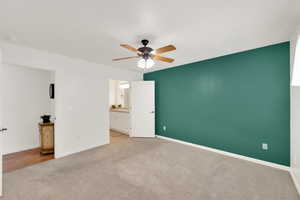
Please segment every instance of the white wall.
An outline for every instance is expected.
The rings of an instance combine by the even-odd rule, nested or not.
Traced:
[[[143,80],[142,73],[109,67],[104,65],[91,63],[83,60],[70,58],[60,55],[50,53],[29,48],[1,42],[0,47],[3,51],[3,62],[7,64],[14,64],[24,66],[28,66],[43,69],[55,70],[56,97],[55,102],[56,123],[55,128],[55,141],[56,157],[60,157],[91,148],[109,143],[109,113],[107,108],[109,107],[109,79],[122,80]]]
[[[129,88],[120,88],[120,84],[129,83],[128,81],[120,80],[110,80],[109,83],[109,96],[110,94],[109,100],[109,104],[111,108],[111,105],[122,105],[122,107],[129,108],[130,101],[129,96]]]
[[[3,67],[2,76],[5,89],[2,91],[3,99],[3,123],[8,130],[3,136],[3,152],[4,154],[35,148],[39,146],[39,135],[38,124],[41,120],[39,116],[50,113],[50,100],[48,90],[51,76],[51,72],[49,71],[4,64]]]
[[[111,106],[116,104],[116,84],[117,84],[116,80],[109,80],[109,108],[111,108]]]
[[[291,171],[293,175],[296,185],[300,193],[300,35],[298,30],[291,40],[291,66],[292,70],[291,79]]]
[[[124,88],[123,91],[124,95],[123,99],[124,103],[124,107],[129,108],[130,106],[130,88]]]
[[[2,102],[2,94],[1,94],[3,90],[2,89],[4,88],[3,85],[4,82],[3,79],[1,79],[3,69],[2,71],[2,50],[0,47],[0,128],[4,128],[2,121],[3,110],[1,109],[3,109]],[[0,162],[0,196],[2,196],[2,187],[3,189],[2,184],[3,186],[2,181],[2,165],[3,167],[2,162],[2,149],[0,149],[0,157],[1,155]],[[1,144],[0,148],[2,148],[3,140],[2,142],[2,138],[0,135],[0,146]],[[2,132],[1,134],[3,134]]]
[[[300,33],[297,33],[297,35],[295,35],[291,41],[291,56],[292,62],[291,60],[292,68],[292,75],[291,77],[292,81],[292,85],[295,86],[300,86],[300,55],[299,57],[300,51]]]
[[[300,185],[300,87],[294,86],[291,91],[291,166],[296,179],[297,180],[299,185]]]

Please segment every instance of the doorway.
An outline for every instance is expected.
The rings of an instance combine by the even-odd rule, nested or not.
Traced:
[[[119,80],[109,80],[109,125],[110,143],[118,143],[120,142],[128,139],[130,135],[130,83],[129,81]]]
[[[135,81],[113,80],[109,80],[109,123],[110,143],[116,143],[124,141],[130,137],[147,137],[151,138],[155,137],[155,90],[155,85],[154,81]]]
[[[55,72],[53,71],[45,70],[10,64],[2,64],[2,76],[5,87],[2,94],[3,124],[7,129],[6,133],[3,136],[3,172],[6,173],[22,168],[42,162],[54,159],[54,132],[55,110],[55,105],[54,86],[49,86],[55,83]],[[48,128],[48,131],[46,137],[43,131],[46,124]],[[48,117],[51,121],[42,121],[41,116],[43,116],[44,120]]]

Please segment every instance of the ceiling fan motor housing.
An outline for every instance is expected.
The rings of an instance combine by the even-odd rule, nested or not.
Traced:
[[[143,54],[139,55],[144,59],[146,60],[151,57],[150,53],[154,50],[153,49],[149,47],[146,47],[148,45],[149,41],[150,40],[145,39],[141,40],[141,43],[145,46],[143,47],[141,47],[137,50]]]
[[[143,54],[139,56],[141,56],[145,59],[148,59],[150,57],[150,53],[154,50],[152,48],[148,47],[142,47],[137,50],[139,51]]]

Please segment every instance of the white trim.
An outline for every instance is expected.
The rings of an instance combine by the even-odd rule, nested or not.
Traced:
[[[297,180],[296,177],[295,173],[293,171],[291,167],[290,174],[291,176],[295,186],[300,196],[300,185]]]
[[[267,166],[283,170],[291,172],[290,171],[290,167],[265,161],[244,156],[233,153],[228,152],[204,146],[190,143],[175,139],[158,135],[155,136],[158,138],[159,138],[175,142],[191,146],[209,151],[221,154],[227,156],[236,158],[248,161],[253,162],[258,164]]]

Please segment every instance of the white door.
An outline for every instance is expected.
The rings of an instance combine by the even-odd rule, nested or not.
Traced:
[[[2,196],[2,136],[4,133],[5,129],[3,128],[2,119],[2,98],[3,88],[4,88],[2,80],[3,80],[2,75],[3,77],[2,66],[2,53],[0,48],[0,196]]]
[[[130,109],[131,117],[131,126],[130,137],[154,137],[155,135],[155,85],[154,81],[138,81],[136,82],[132,82],[130,91],[131,95],[130,102],[131,100],[131,111]]]

